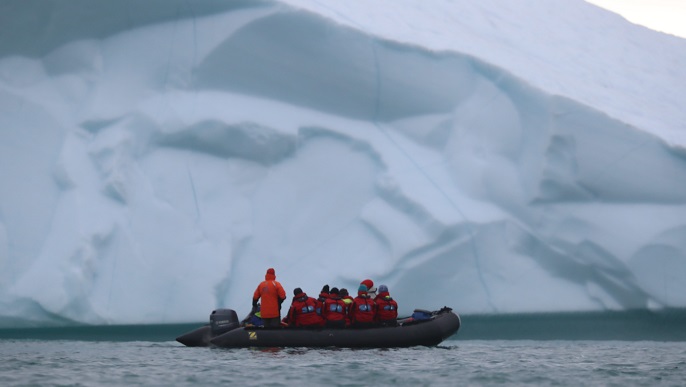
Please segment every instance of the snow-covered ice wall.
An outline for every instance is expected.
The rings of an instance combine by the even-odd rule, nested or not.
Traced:
[[[404,311],[449,305],[462,314],[686,307],[686,75],[686,41],[646,30],[580,0],[541,1],[416,2],[148,0],[144,2],[7,0],[0,3],[0,326],[78,322],[97,324],[202,321],[215,307],[230,307],[247,313],[254,288],[271,266],[289,293],[297,286],[314,295],[325,283],[354,290],[364,277],[387,284]]]

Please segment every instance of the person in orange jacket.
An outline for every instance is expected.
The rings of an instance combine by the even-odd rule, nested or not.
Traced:
[[[265,327],[280,327],[280,315],[281,305],[286,298],[286,294],[284,289],[280,283],[276,279],[274,268],[269,268],[266,273],[265,280],[260,283],[254,293],[252,301],[253,309],[257,307],[258,300],[261,300],[261,307],[260,311]]]

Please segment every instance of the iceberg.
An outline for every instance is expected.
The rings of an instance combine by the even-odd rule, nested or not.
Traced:
[[[145,2],[5,0],[0,11],[0,326],[175,323],[203,321],[212,309],[226,307],[247,313],[254,288],[271,266],[288,292],[297,286],[314,295],[325,283],[354,291],[364,277],[387,285],[404,314],[417,307],[435,310],[447,304],[462,315],[679,308],[686,308],[686,76],[686,40],[642,28],[581,0],[501,2],[383,0],[371,2],[283,0],[217,2],[213,1],[150,0]]]

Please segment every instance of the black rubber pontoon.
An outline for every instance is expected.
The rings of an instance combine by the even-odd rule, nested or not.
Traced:
[[[437,345],[457,332],[461,323],[459,317],[448,307],[432,312],[429,320],[413,321],[409,319],[399,319],[399,326],[361,329],[348,328],[342,329],[311,329],[244,327],[236,326],[237,319],[233,320],[224,318],[232,313],[235,317],[235,312],[228,309],[213,311],[210,324],[180,336],[176,340],[187,346],[208,346],[230,348],[259,347],[328,347],[351,348],[384,348],[422,346],[433,346]],[[227,321],[222,328],[216,321]]]

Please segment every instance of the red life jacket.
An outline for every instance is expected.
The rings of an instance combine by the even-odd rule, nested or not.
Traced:
[[[350,309],[352,305],[354,299],[350,296],[349,295],[347,296],[343,296],[342,299],[346,305],[347,314],[346,317],[346,326],[350,326],[351,321],[350,320]]]
[[[347,316],[347,307],[344,301],[340,297],[331,295],[324,302],[323,312],[323,316],[325,320],[330,321],[338,321],[345,320]]]
[[[353,299],[353,302],[350,307],[350,319],[352,324],[358,322],[369,323],[374,322],[376,313],[376,306],[374,302],[371,298],[363,296],[358,296]]]
[[[298,327],[309,326],[323,326],[324,320],[316,312],[317,304],[317,300],[302,293],[298,297],[294,297],[288,313],[288,324]]]
[[[377,310],[376,321],[387,321],[396,320],[398,315],[398,306],[396,301],[391,298],[389,294],[387,292],[379,294],[375,299],[375,302],[377,306]]]
[[[318,314],[323,317],[323,312],[324,304],[325,300],[329,298],[329,293],[320,292],[318,299],[316,300],[317,304],[317,311],[316,309],[317,314]]]

